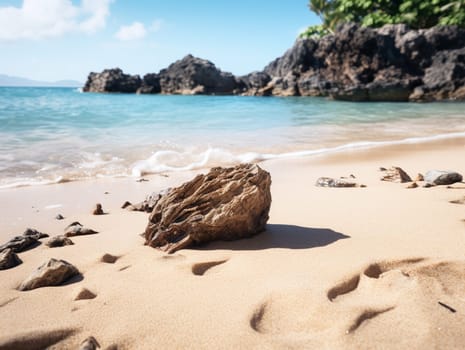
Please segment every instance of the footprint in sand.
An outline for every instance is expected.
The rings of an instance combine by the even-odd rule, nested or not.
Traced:
[[[465,261],[444,261],[419,258],[401,260],[376,262],[368,265],[359,272],[341,280],[328,290],[324,296],[307,297],[311,291],[298,290],[293,293],[273,294],[256,307],[249,319],[250,327],[255,331],[263,335],[273,335],[274,340],[281,336],[284,348],[293,334],[298,334],[302,345],[338,347],[335,342],[342,341],[356,348],[371,334],[377,334],[380,345],[389,345],[400,334],[406,339],[421,347],[436,339],[430,330],[447,330],[448,337],[441,337],[440,347],[451,347],[457,339],[465,339],[463,328],[465,318]]]
[[[212,269],[227,262],[229,260],[227,259],[223,259],[221,260],[217,260],[205,262],[201,262],[193,264],[191,268],[191,272],[195,275],[198,276],[202,276],[208,273],[212,272]]]

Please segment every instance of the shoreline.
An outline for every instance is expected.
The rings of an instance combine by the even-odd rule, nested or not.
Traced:
[[[418,137],[414,136],[396,140],[370,141],[355,141],[339,145],[307,150],[285,150],[280,153],[259,153],[252,151],[246,151],[239,154],[235,154],[226,149],[211,147],[199,154],[200,158],[187,165],[176,167],[165,164],[156,164],[158,171],[149,170],[152,159],[157,158],[159,154],[173,151],[167,150],[157,151],[148,158],[143,160],[139,160],[132,164],[130,171],[132,174],[97,175],[97,176],[72,179],[66,178],[60,175],[54,180],[45,180],[26,182],[11,183],[4,185],[0,185],[0,191],[24,187],[57,185],[75,182],[104,180],[102,181],[111,181],[121,179],[127,179],[146,178],[152,176],[170,176],[187,172],[203,171],[212,167],[219,166],[227,167],[242,163],[252,162],[260,164],[269,161],[293,159],[308,159],[325,157],[329,159],[340,156],[341,160],[348,153],[360,152],[367,155],[381,153],[385,149],[403,149],[428,147],[432,145],[452,144],[465,140],[465,131]],[[224,162],[212,161],[217,153],[222,157],[230,159]]]
[[[75,220],[100,232],[95,235],[72,238],[76,245],[59,248],[49,248],[43,245],[19,254],[24,263],[12,269],[0,271],[4,282],[0,287],[0,344],[12,339],[44,339],[54,332],[65,329],[73,330],[58,343],[63,348],[72,348],[92,334],[104,348],[115,343],[119,349],[142,348],[313,348],[351,349],[390,346],[394,343],[414,349],[426,348],[434,344],[440,347],[459,347],[465,340],[462,328],[465,320],[464,259],[464,206],[448,202],[465,196],[465,186],[406,189],[407,185],[380,181],[379,167],[401,166],[412,178],[431,169],[455,170],[464,175],[465,137],[417,144],[389,146],[375,149],[350,151],[326,156],[268,160],[258,164],[272,175],[272,202],[267,231],[249,239],[230,242],[217,242],[168,255],[144,245],[140,235],[147,223],[148,214],[126,211],[120,208],[124,201],[139,202],[150,193],[191,180],[200,170],[172,174],[168,176],[150,175],[147,182],[137,182],[132,178],[79,181],[62,184],[0,190],[0,202],[5,203],[0,223],[0,237],[3,242],[30,226],[53,236],[62,233],[65,226]],[[84,279],[65,286],[43,288],[21,293],[14,288],[46,259],[51,257],[63,259],[77,265]],[[321,188],[314,185],[317,178],[324,176],[337,177],[351,175],[367,188]],[[81,288],[87,288],[98,295],[89,300],[73,300]],[[102,203],[106,216],[91,216],[95,203]],[[114,264],[103,263],[100,259],[106,253],[120,257]],[[194,274],[195,266],[213,264],[202,276]],[[458,312],[452,313],[441,306],[438,301],[453,307]],[[373,318],[362,318],[370,310],[375,312]],[[60,212],[66,219],[60,221],[53,219]]]

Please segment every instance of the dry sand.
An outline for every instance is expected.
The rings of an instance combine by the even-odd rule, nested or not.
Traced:
[[[75,245],[52,249],[43,245],[19,254],[24,263],[12,269],[0,271],[0,348],[43,348],[76,349],[86,337],[93,335],[104,349],[112,345],[120,349],[310,349],[463,348],[465,343],[465,206],[448,202],[465,196],[465,184],[456,184],[454,190],[443,187],[406,189],[407,185],[380,181],[379,167],[400,166],[413,177],[430,169],[451,169],[465,174],[465,140],[458,139],[441,142],[380,148],[375,150],[346,152],[330,156],[265,162],[260,165],[271,173],[273,202],[267,231],[251,239],[232,242],[216,242],[200,248],[182,250],[170,256],[144,245],[140,235],[147,222],[147,214],[122,210],[120,206],[126,200],[137,202],[153,191],[180,184],[192,177],[193,173],[172,174],[168,177],[151,176],[148,182],[137,183],[132,179],[105,179],[56,185],[0,190],[0,237],[3,242],[31,227],[53,235],[61,234],[67,224],[75,220],[98,231],[97,235],[73,237]],[[64,286],[41,288],[21,293],[16,288],[35,268],[51,257],[66,260],[79,268],[84,277]],[[321,176],[350,176],[368,187],[340,189],[314,187],[315,180]],[[92,299],[74,300],[85,288],[97,296]],[[108,215],[92,216],[91,212],[98,201]],[[106,253],[119,257],[114,263],[100,261]],[[53,219],[59,212],[66,218],[60,221]]]

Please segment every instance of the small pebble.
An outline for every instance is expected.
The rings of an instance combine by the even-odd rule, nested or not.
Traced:
[[[102,210],[102,206],[99,202],[98,204],[97,202],[96,207],[93,212],[93,215],[103,215],[104,213],[103,208]]]
[[[61,214],[57,214],[55,218],[57,220],[63,220],[64,218]]]

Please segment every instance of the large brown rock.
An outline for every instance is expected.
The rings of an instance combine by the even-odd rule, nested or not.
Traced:
[[[56,286],[61,284],[65,282],[71,278],[79,274],[79,272],[77,268],[71,264],[63,260],[57,260],[52,258],[38,268],[19,286],[19,290],[24,291],[30,290],[42,287],[51,286]]]
[[[270,190],[271,178],[269,173],[261,169],[258,165],[248,164],[242,164],[231,168],[214,168],[207,174],[197,176],[192,180],[170,191],[159,199],[152,212],[145,233],[146,244],[171,253],[191,245],[216,240],[233,240],[251,236],[262,232],[265,228],[271,203],[271,194]]]

